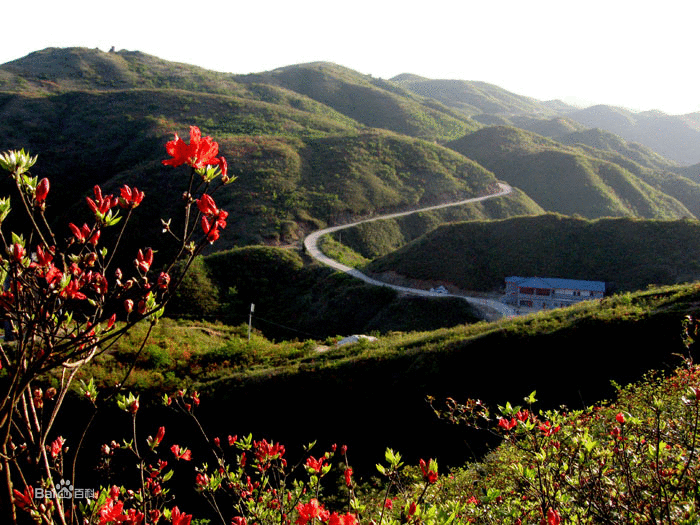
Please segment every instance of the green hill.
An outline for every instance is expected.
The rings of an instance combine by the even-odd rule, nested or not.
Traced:
[[[442,141],[455,139],[467,132],[478,129],[479,125],[464,115],[456,113],[432,99],[419,97],[393,83],[363,75],[338,65],[321,62],[286,67],[263,73],[237,78],[243,82],[252,82],[276,85],[307,96],[369,127],[389,129],[395,132],[425,139]]]
[[[531,132],[509,127],[491,127],[483,129],[452,142],[448,146],[481,164],[512,185],[521,189],[546,210],[570,215],[577,214],[590,218],[606,216],[633,216],[651,218],[677,218],[694,216],[687,208],[677,200],[663,193],[632,173],[622,165],[604,159],[596,152],[590,153],[581,149],[564,145]]]
[[[637,113],[621,108],[599,105],[569,113],[567,116],[588,128],[602,128],[622,137],[627,141],[641,143],[668,158],[685,165],[694,164],[700,161],[700,155],[698,145],[700,138],[700,114],[696,113],[685,115],[672,116],[656,111]]]
[[[454,108],[467,115],[490,114],[505,114],[522,113],[554,115],[554,111],[544,104],[532,98],[518,95],[497,86],[483,82],[444,79],[440,80],[429,79],[407,75],[400,75],[391,80],[408,90],[422,96],[437,100],[448,107]]]
[[[404,297],[389,289],[370,285],[312,263],[294,250],[259,245],[222,251],[200,258],[185,280],[183,288],[168,309],[168,314],[176,317],[217,319],[233,327],[247,321],[251,303],[255,304],[255,315],[253,321],[255,328],[270,338],[295,339],[323,339],[328,337],[358,333],[422,330],[429,330],[479,321],[479,315],[465,301],[454,298],[442,298],[438,301],[415,297]]]
[[[587,220],[548,214],[539,216],[515,218],[498,221],[474,221],[442,226],[395,252],[371,262],[366,269],[375,272],[391,271],[410,278],[425,280],[441,280],[466,290],[493,291],[503,289],[505,277],[512,275],[553,277],[604,281],[608,283],[608,290],[638,290],[653,284],[670,284],[700,279],[700,224],[696,221],[674,221],[642,220],[630,218]]]

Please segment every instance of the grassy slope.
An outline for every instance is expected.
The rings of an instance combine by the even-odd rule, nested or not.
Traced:
[[[303,443],[313,439],[346,442],[357,457],[378,458],[387,445],[406,453],[434,456],[442,463],[463,461],[469,451],[464,448],[465,439],[470,440],[473,453],[481,451],[480,441],[440,424],[425,403],[425,395],[479,398],[490,404],[516,401],[535,389],[543,407],[568,406],[582,407],[613,395],[610,379],[622,384],[639,379],[645,371],[678,364],[673,354],[683,350],[678,336],[682,317],[698,308],[698,292],[696,284],[644,291],[523,318],[455,327],[436,331],[395,334],[367,343],[320,352],[310,343],[272,344],[255,336],[249,345],[242,329],[232,331],[222,326],[179,323],[175,329],[169,320],[158,332],[137,376],[140,385],[159,390],[171,375],[185,380],[203,392],[202,416],[207,427],[218,436],[255,430],[258,437],[265,436],[286,443]],[[323,424],[295,425],[311,396],[316,414],[323,414]],[[118,377],[114,367],[132,351],[125,347],[107,360],[110,377]],[[201,340],[199,348],[175,343],[183,330]],[[220,406],[230,406],[236,417],[220,418]],[[100,360],[86,374],[99,372]]]
[[[604,159],[580,149],[566,146],[530,132],[508,127],[493,127],[481,130],[450,143],[450,147],[475,160],[494,172],[498,176],[524,191],[546,210],[572,215],[578,214],[591,218],[605,216],[633,216],[651,218],[678,218],[692,215],[688,209],[678,201],[656,189],[621,165]]]
[[[549,214],[535,217],[526,217],[488,222],[468,222],[442,226],[398,251],[372,262],[368,268],[374,271],[392,270],[408,277],[423,279],[442,279],[469,290],[492,290],[502,287],[504,277],[511,275],[532,275],[606,281],[613,289],[628,290],[641,289],[650,284],[669,284],[697,279],[700,275],[700,225],[695,221],[646,221],[634,219],[602,219],[590,221]]]
[[[392,83],[366,76],[334,64],[318,62],[286,67],[263,73],[238,78],[242,81],[262,82],[281,86],[320,102],[370,127],[385,128],[396,132],[429,140],[451,140],[480,127],[477,123],[432,100],[416,96]]]

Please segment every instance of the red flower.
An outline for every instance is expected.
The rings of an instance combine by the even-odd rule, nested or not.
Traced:
[[[299,525],[304,525],[313,519],[318,518],[322,521],[326,521],[330,518],[329,512],[324,509],[322,504],[319,503],[317,499],[313,498],[307,504],[298,504],[296,508],[299,514],[296,523]]]
[[[72,279],[67,285],[61,292],[61,296],[70,299],[82,300],[86,299],[86,295],[79,291],[81,286],[77,279]]]
[[[176,444],[171,446],[171,450],[177,459],[181,459],[185,461],[191,461],[191,451],[185,448],[181,448]]]
[[[228,179],[228,166],[225,157],[221,156],[219,159],[219,166],[221,171],[222,179],[225,183]]]
[[[306,460],[306,465],[310,471],[317,473],[321,473],[325,459],[326,458],[322,457],[318,460],[311,456]]]
[[[88,242],[93,245],[96,245],[99,239],[100,235],[100,230],[93,231],[86,223],[80,228],[73,224],[74,223],[69,223],[69,227],[71,230],[77,242],[82,243]]]
[[[621,412],[616,415],[616,421],[621,424],[624,424],[625,422],[625,418],[622,412]]]
[[[114,522],[119,523],[124,521],[125,517],[123,514],[123,502],[119,501],[115,498],[109,497],[98,511],[99,521],[99,525],[105,525]]]
[[[133,189],[128,187],[129,186],[125,185],[120,189],[120,194],[119,203],[120,207],[125,208],[134,208],[140,205],[144,197],[144,192],[140,191],[135,187]]]
[[[205,215],[217,215],[219,212],[215,202],[211,196],[207,194],[203,194],[201,198],[196,200],[197,205],[199,210]]]
[[[36,188],[35,195],[36,202],[40,204],[44,202],[46,198],[50,188],[50,184],[48,178],[43,178],[38,184]]]
[[[161,164],[175,167],[186,164],[195,169],[202,169],[209,165],[219,165],[221,161],[217,157],[219,146],[211,137],[207,136],[202,138],[200,129],[195,126],[190,126],[190,145],[186,144],[176,133],[174,140],[167,142],[165,147],[167,152],[172,158],[163,160]]]
[[[346,468],[344,473],[346,486],[349,487],[352,485],[352,481],[353,469],[349,467],[347,468]]]
[[[192,515],[187,515],[181,512],[180,511],[177,506],[172,509],[171,516],[171,521],[172,525],[190,525],[192,519]]]
[[[163,290],[167,289],[171,279],[169,275],[170,274],[164,273],[166,272],[161,272],[157,280],[157,286]]]
[[[53,257],[53,253],[55,249],[55,247],[50,248],[45,252],[42,246],[40,245],[36,246],[37,264],[41,267],[48,267],[52,261]]]
[[[356,525],[357,521],[356,516],[350,513],[346,513],[345,515],[339,515],[335,512],[329,517],[329,525]]]
[[[13,258],[15,261],[20,262],[24,257],[26,253],[25,249],[22,245],[18,243],[14,243],[12,247],[10,248],[11,254]]]
[[[226,220],[228,216],[228,212],[218,209],[214,200],[208,194],[204,194],[201,198],[196,200],[198,208],[203,215],[201,223],[204,231],[210,243],[212,243],[219,238],[219,228],[225,228],[227,224]]]
[[[231,525],[247,525],[247,521],[245,517],[238,516],[234,517],[233,517],[231,521]]]
[[[32,486],[28,486],[23,493],[15,489],[13,490],[15,503],[18,508],[23,509],[29,507],[33,507],[34,493]]]
[[[117,198],[113,197],[111,194],[103,197],[101,189],[97,184],[93,188],[95,200],[88,197],[86,199],[88,205],[94,214],[100,217],[102,217],[113,207],[119,202]]]
[[[412,501],[409,506],[408,511],[408,516],[411,517],[415,514],[417,509],[417,503]]]
[[[195,489],[200,492],[206,489],[209,484],[210,478],[204,473],[199,472],[196,474],[195,485]]]
[[[538,426],[539,430],[541,430],[546,437],[548,437],[556,433],[560,430],[561,426],[559,425],[552,427],[550,422],[548,421]]]
[[[498,423],[499,426],[506,430],[509,430],[513,428],[517,425],[517,421],[514,417],[513,419],[512,417],[510,421],[504,418],[499,418]]]
[[[430,484],[434,484],[438,479],[437,464],[434,460],[430,460],[428,466],[423,459],[420,459],[419,464],[423,475],[423,479]]]
[[[130,299],[126,299],[124,302],[124,307],[127,313],[131,313],[133,311],[134,305],[134,301]]]
[[[141,272],[146,273],[150,268],[153,262],[153,251],[149,246],[144,254],[140,248],[138,252],[137,258],[134,262],[136,266]]]
[[[560,525],[561,523],[561,518],[559,514],[555,509],[549,508],[547,512],[547,524],[550,525]]]

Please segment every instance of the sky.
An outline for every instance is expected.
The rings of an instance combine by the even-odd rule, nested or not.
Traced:
[[[349,3],[330,0],[213,0],[197,2],[140,0],[105,2],[90,0],[24,0],[17,9],[17,19],[7,16],[0,31],[0,65],[47,47],[80,47],[140,51],[168,60],[191,64],[222,72],[251,73],[312,61],[329,61],[384,80],[405,72],[436,79],[456,79],[488,82],[518,94],[542,100],[560,99],[582,105],[607,104],[640,111],[659,110],[673,115],[700,111],[697,20],[700,13],[700,3],[684,0],[648,2],[621,0],[539,0],[523,1],[501,0],[355,0]]]

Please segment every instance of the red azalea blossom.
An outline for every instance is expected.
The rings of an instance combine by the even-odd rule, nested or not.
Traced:
[[[22,245],[18,243],[14,243],[12,247],[10,248],[12,257],[15,261],[20,262],[24,257],[26,253],[25,249]]]
[[[424,480],[431,484],[435,484],[438,478],[437,464],[434,460],[430,460],[428,466],[423,459],[420,459],[419,464],[422,471],[423,476]]]
[[[247,521],[245,517],[238,516],[234,517],[233,517],[231,521],[231,525],[247,525]]]
[[[617,414],[615,418],[618,423],[623,424],[625,423],[625,418],[623,413],[621,412]]]
[[[172,509],[171,516],[171,521],[172,525],[190,525],[192,519],[192,515],[188,515],[181,512],[177,506]]]
[[[49,450],[51,453],[51,457],[55,459],[57,458],[59,454],[63,451],[63,446],[67,441],[60,436],[59,435],[54,441],[49,448]]]
[[[416,512],[417,508],[417,503],[412,501],[409,506],[408,511],[408,515],[409,517],[413,516]]]
[[[120,197],[118,200],[120,207],[125,208],[134,208],[140,205],[144,197],[144,192],[140,191],[135,187],[130,189],[126,184],[120,190]]]
[[[72,279],[67,285],[61,292],[61,295],[66,298],[71,299],[82,300],[86,299],[86,295],[79,291],[81,286],[78,280]]]
[[[306,460],[306,466],[312,471],[316,473],[321,473],[325,459],[326,458],[322,457],[318,460],[311,456]]]
[[[15,503],[18,508],[23,509],[29,507],[33,507],[34,494],[33,487],[28,486],[23,493],[15,489],[13,490],[14,498]]]
[[[118,520],[121,521],[123,506],[123,502],[117,501],[111,497],[107,499],[98,512],[99,519],[99,525],[104,525]]]
[[[185,461],[191,461],[191,451],[185,448],[180,449],[179,445],[174,444],[170,447],[172,452],[178,460],[181,459]]]
[[[206,489],[209,484],[210,479],[207,474],[200,472],[196,474],[195,485],[195,489],[200,492]]]
[[[550,525],[560,525],[561,523],[561,518],[559,514],[555,509],[549,508],[547,512],[547,524]]]
[[[96,245],[99,239],[100,235],[100,230],[96,229],[94,232],[87,224],[83,224],[82,228],[78,228],[75,224],[69,222],[69,226],[77,242],[82,244],[83,243],[88,242],[93,245]]]
[[[167,289],[171,279],[169,275],[170,274],[164,273],[166,272],[161,272],[157,280],[157,286],[163,290]]]
[[[313,519],[318,518],[322,521],[326,521],[329,519],[330,515],[328,511],[324,509],[323,505],[319,503],[317,499],[313,498],[306,504],[298,504],[296,508],[299,514],[295,524],[300,525],[304,525]]]
[[[153,262],[153,251],[150,247],[147,248],[145,254],[140,248],[138,252],[137,258],[134,262],[136,266],[141,272],[146,273],[150,268]]]
[[[173,140],[166,143],[166,151],[172,158],[163,160],[161,164],[175,167],[186,164],[195,169],[202,169],[209,165],[219,165],[221,161],[217,158],[219,145],[209,136],[202,138],[200,129],[195,126],[190,126],[190,142],[188,146],[176,133]]]
[[[517,425],[517,421],[515,418],[511,418],[510,421],[504,418],[499,418],[498,423],[499,426],[506,430],[510,430],[516,426]]]
[[[349,467],[347,469],[346,467],[344,474],[346,486],[349,487],[352,485],[352,481],[353,469]]]
[[[329,517],[329,525],[356,525],[357,521],[356,516],[350,513],[346,513],[345,515],[339,515],[335,512]]]
[[[548,421],[538,426],[538,429],[542,431],[545,436],[548,437],[560,431],[561,426],[559,425],[552,427],[550,422]]]
[[[104,216],[111,208],[117,205],[119,201],[113,195],[103,196],[100,188],[97,184],[93,189],[95,198],[94,200],[88,197],[86,199],[88,205],[94,214],[100,217]]]
[[[44,202],[48,194],[50,188],[50,184],[48,178],[43,178],[38,184],[36,188],[35,195],[36,202],[40,204]]]

